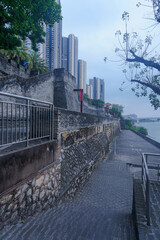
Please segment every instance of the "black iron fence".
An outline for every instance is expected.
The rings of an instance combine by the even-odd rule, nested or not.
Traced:
[[[156,182],[160,180],[160,154],[150,153],[143,153],[142,156],[142,183],[144,196],[146,203],[146,210],[147,224],[150,225],[151,208],[150,205],[150,182],[156,181]]]
[[[11,145],[15,143],[24,143],[28,146],[31,141],[39,139],[53,139],[53,104],[49,102],[43,101],[38,100],[6,93],[0,92],[0,146],[7,146]]]
[[[146,210],[147,224],[150,225],[150,185],[149,172],[147,164],[147,156],[149,155],[145,154],[142,154],[142,184],[144,196],[146,203]]]

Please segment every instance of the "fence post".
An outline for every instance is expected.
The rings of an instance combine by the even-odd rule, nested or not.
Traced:
[[[146,155],[146,162],[148,166],[148,155]]]
[[[28,148],[29,145],[29,101],[27,98],[26,103],[26,144]]]
[[[53,138],[52,130],[53,124],[53,105],[50,105],[50,117],[49,115],[50,119],[49,123],[50,121],[49,132],[49,136],[50,134],[49,139],[52,140]]]
[[[141,179],[143,185],[143,177],[144,173],[143,164],[143,154],[142,157],[142,174]]]
[[[146,204],[147,218],[147,225],[150,226],[150,185],[149,180],[147,177],[146,190]]]

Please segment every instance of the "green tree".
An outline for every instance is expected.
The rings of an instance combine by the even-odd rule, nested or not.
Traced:
[[[104,102],[99,99],[90,99],[87,94],[85,94],[83,95],[84,99],[84,101],[85,99],[88,103],[97,107],[103,107],[104,106]]]
[[[12,0],[14,1],[8,0],[2,0],[0,3],[0,49],[11,50],[21,46],[21,40],[25,40],[27,36],[31,40],[33,49],[36,50],[37,43],[43,43],[44,41],[45,32],[43,31],[43,27],[44,23],[52,26],[56,22],[58,22],[61,18],[61,7],[53,0]]]
[[[37,52],[34,51],[30,53],[29,56],[29,69],[32,71],[36,71],[36,72],[41,74],[49,71],[49,70],[44,61]]]
[[[112,116],[117,117],[121,119],[123,119],[122,115],[123,111],[123,106],[122,106],[118,104],[113,104],[111,109],[109,109],[109,112]]]
[[[23,41],[21,44],[21,47],[14,47],[16,48],[12,50],[8,49],[9,50],[2,49],[1,48],[0,53],[8,57],[9,61],[11,59],[16,61],[18,65],[24,61],[24,60],[28,60],[29,59],[29,55],[27,47],[23,44],[25,43]]]
[[[125,118],[125,123],[126,129],[131,129],[132,127],[132,122],[130,120],[126,119]]]
[[[160,58],[159,49],[157,49],[157,46],[153,46],[151,51],[151,47],[153,40],[152,35],[147,35],[143,41],[136,32],[129,33],[128,29],[129,17],[129,13],[124,11],[122,18],[125,23],[125,27],[126,29],[123,35],[119,29],[116,33],[117,39],[118,37],[119,47],[114,50],[120,59],[124,61],[125,69],[122,69],[126,79],[122,84],[120,90],[123,90],[130,80],[131,85],[131,89],[135,94],[138,97],[148,96],[151,104],[156,109],[160,107],[160,101],[159,97],[160,93]],[[153,17],[156,23],[154,24],[159,24],[160,20],[160,0],[147,0],[148,4],[149,4],[153,11]],[[144,5],[140,2],[136,5],[138,6]]]
[[[147,134],[148,136],[148,132],[147,129],[143,127],[139,127],[132,124],[131,120],[125,119],[125,128],[128,130],[133,130],[142,134],[146,136]]]

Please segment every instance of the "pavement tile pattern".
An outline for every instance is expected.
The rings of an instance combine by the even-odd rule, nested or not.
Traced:
[[[62,204],[54,208],[37,214],[33,217],[28,218],[24,223],[19,223],[14,226],[9,226],[2,231],[0,235],[0,239],[7,240],[83,240],[98,239],[103,240],[116,239],[135,239],[131,213],[132,209],[132,179],[126,168],[126,164],[115,160],[110,161],[103,161],[94,172],[89,180],[81,191],[79,191],[73,200]]]

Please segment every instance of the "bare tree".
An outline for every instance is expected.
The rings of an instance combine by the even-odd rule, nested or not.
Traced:
[[[118,39],[119,44],[119,48],[114,49],[116,53],[124,62],[125,67],[123,71],[125,75],[127,81],[124,81],[121,86],[120,90],[123,90],[126,82],[130,82],[132,86],[131,88],[137,97],[144,96],[148,96],[152,106],[156,109],[160,107],[160,101],[159,97],[160,93],[160,56],[157,50],[160,43],[155,46],[152,45],[153,39],[152,35],[147,35],[144,40],[140,39],[136,32],[131,33],[130,34],[128,30],[129,14],[128,12],[123,12],[122,18],[125,23],[125,32],[123,35],[120,30],[116,32],[116,36]],[[158,25],[160,22],[160,0],[145,0],[151,5],[153,12],[154,20]],[[144,5],[140,1],[136,6]]]

